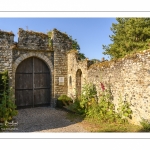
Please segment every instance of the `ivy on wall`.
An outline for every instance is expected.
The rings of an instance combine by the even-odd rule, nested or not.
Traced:
[[[11,87],[10,89],[8,83],[9,80],[8,71],[5,71],[0,73],[0,123],[1,121],[0,129],[1,131],[1,128],[6,127],[7,127],[6,124],[9,121],[13,119],[13,117],[17,115],[18,111],[16,109],[15,101]],[[3,122],[3,126],[2,124]]]
[[[4,90],[8,90],[8,72],[6,71],[2,71],[4,72],[0,72],[0,99],[2,98]],[[5,78],[6,83],[4,86],[4,80]],[[0,101],[0,102],[1,102],[2,101]]]

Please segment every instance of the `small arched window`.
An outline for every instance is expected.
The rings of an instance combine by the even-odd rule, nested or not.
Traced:
[[[72,86],[72,77],[70,75],[69,80],[69,85]]]

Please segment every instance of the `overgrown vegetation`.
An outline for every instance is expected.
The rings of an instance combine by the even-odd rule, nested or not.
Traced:
[[[15,102],[15,100],[13,96],[12,90],[13,89],[9,88],[8,83],[8,71],[3,71],[5,72],[0,73],[0,123],[3,123],[3,126],[0,125],[0,130],[3,127],[7,127],[5,126],[7,122],[12,120],[15,115],[16,117],[17,113]]]
[[[120,98],[118,99],[118,103],[117,112],[116,110],[113,101],[111,93],[110,87],[106,87],[101,81],[98,88],[101,88],[97,90],[97,89],[94,84],[90,83],[86,82],[88,83],[85,83],[82,89],[81,99],[76,99],[74,103],[70,104],[67,108],[73,112],[75,113],[73,114],[68,114],[68,119],[69,117],[72,121],[75,120],[80,120],[81,124],[85,127],[84,128],[91,132],[149,132],[150,130],[150,123],[148,120],[142,119],[141,124],[141,126],[132,124],[128,121],[133,118],[132,117],[132,113],[133,113],[130,107],[130,103],[126,101],[123,100],[121,95],[120,93]],[[102,91],[98,95],[97,91]]]
[[[71,102],[72,104],[72,99],[66,95],[60,95],[58,98],[58,103],[59,107],[68,106]]]
[[[119,106],[118,107],[118,111],[115,110],[115,105],[114,105],[110,90],[109,88],[105,87],[106,86],[102,83],[100,83],[100,87],[101,93],[100,92],[98,97],[97,94],[98,96],[97,90],[95,85],[91,83],[87,83],[83,86],[82,91],[81,98],[76,100],[75,101],[75,102],[68,106],[68,109],[79,114],[82,114],[86,119],[93,120],[100,123],[117,124],[128,124],[128,120],[132,118],[132,110],[130,109],[130,105],[128,102],[120,100]]]
[[[49,47],[53,48],[53,42],[51,38],[52,35],[52,31],[50,31],[47,33],[48,37],[49,42],[48,40]]]
[[[145,119],[141,119],[143,120],[139,123],[141,124],[143,128],[142,127],[142,131],[149,132],[150,132],[150,121],[149,121]]]

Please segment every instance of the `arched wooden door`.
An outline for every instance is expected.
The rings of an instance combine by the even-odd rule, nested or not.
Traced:
[[[15,92],[16,104],[18,107],[23,106],[28,106],[32,107],[41,105],[50,104],[51,83],[50,76],[50,71],[47,65],[42,60],[35,57],[31,57],[21,62],[16,71],[15,78]]]
[[[79,98],[80,98],[81,94],[81,80],[82,72],[79,68],[76,73],[76,97]]]

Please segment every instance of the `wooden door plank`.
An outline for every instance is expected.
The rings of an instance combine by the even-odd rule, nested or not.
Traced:
[[[16,99],[16,104],[18,107],[23,106],[32,106],[32,99],[33,91],[31,90],[17,90],[15,91]]]
[[[44,104],[50,103],[50,72],[48,67],[42,60],[35,58],[34,61],[34,87],[35,85],[34,90],[35,95],[34,93],[34,95],[35,105]]]
[[[18,89],[31,89],[32,87],[33,82],[32,79],[32,74],[16,74],[16,82],[17,80],[15,88]]]
[[[50,89],[35,89],[34,93],[35,91],[35,93],[34,97],[35,96],[34,98],[35,102],[35,107],[36,105],[45,104],[49,104],[50,96]]]
[[[32,73],[33,74],[32,58],[27,58],[29,59],[26,59],[22,62],[21,62],[16,71],[15,80],[15,90],[16,88],[15,92],[16,104],[18,107],[21,106],[32,106],[32,97],[33,93],[32,88],[33,82],[32,75],[33,77]]]

